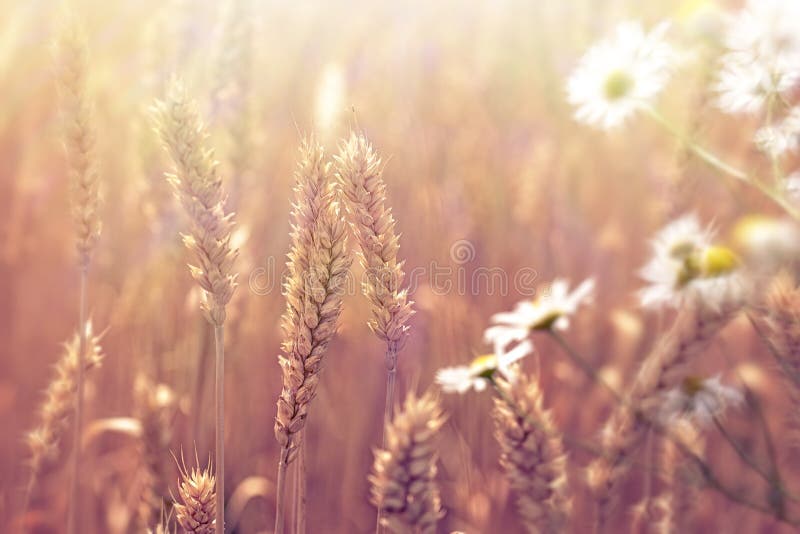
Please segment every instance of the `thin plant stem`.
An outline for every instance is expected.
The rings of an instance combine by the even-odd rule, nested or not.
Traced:
[[[754,187],[794,218],[800,221],[800,212],[793,206],[778,192],[760,181],[750,176],[745,172],[727,163],[680,131],[655,109],[650,106],[643,109],[661,126],[685,145],[693,153],[710,166],[742,182]]]
[[[67,534],[77,534],[77,520],[79,505],[79,481],[81,452],[80,450],[83,418],[85,367],[85,355],[87,343],[86,318],[86,296],[88,272],[88,265],[83,264],[80,271],[79,308],[79,347],[77,359],[76,394],[74,416],[74,429],[72,459],[70,473],[70,501],[67,520]]]
[[[191,409],[191,420],[190,435],[198,437],[205,436],[205,432],[200,431],[202,423],[203,409],[203,402],[206,397],[204,393],[211,353],[210,348],[213,332],[207,328],[208,324],[206,318],[200,317],[200,345],[197,352],[197,367],[194,380]],[[205,439],[200,440],[196,439],[201,450],[205,449],[207,444]]]
[[[383,426],[382,439],[382,446],[385,450],[387,437],[387,428],[391,420],[394,403],[396,377],[397,355],[396,349],[391,344],[387,346],[386,361],[387,372],[385,405]],[[375,534],[382,534],[384,531],[381,524],[382,510],[382,506],[378,505]]]
[[[293,498],[294,530],[294,534],[305,534],[306,522],[306,455],[305,429],[302,429],[299,434],[300,443],[298,449],[298,454],[296,459],[294,472],[295,478]]]
[[[276,485],[276,508],[274,534],[283,534],[284,530],[284,505],[286,489],[286,474],[289,452],[288,445],[283,447],[280,452],[279,457]]]
[[[216,352],[215,397],[216,426],[215,431],[216,451],[215,449],[217,467],[216,480],[216,534],[224,534],[224,418],[224,328],[222,324],[215,324],[214,329]]]
[[[730,433],[722,424],[718,417],[714,416],[713,421],[715,426],[723,437],[732,447],[740,458],[766,481],[771,484],[772,480],[765,470],[752,458],[747,453],[742,446]]]
[[[711,469],[710,465],[688,448],[682,441],[666,428],[629,405],[627,401],[599,376],[598,372],[558,334],[553,331],[548,331],[551,335],[565,350],[572,360],[594,380],[599,382],[614,395],[616,401],[632,410],[652,430],[675,444],[683,454],[693,461],[698,467],[707,486],[723,495],[732,501],[775,518],[785,523],[797,526],[800,522],[789,519],[782,510],[765,506],[735,492],[722,484]],[[754,468],[759,475],[765,476],[760,467],[747,462],[750,467]],[[782,487],[775,488],[774,481],[768,479],[774,490],[783,491]],[[595,523],[595,529],[603,528]],[[602,457],[605,453],[599,453]]]
[[[553,330],[548,330],[548,332],[555,341],[559,344],[574,363],[579,367],[593,380],[603,387],[619,402],[624,403],[624,399],[620,393],[603,379],[595,368],[566,342],[562,336]]]

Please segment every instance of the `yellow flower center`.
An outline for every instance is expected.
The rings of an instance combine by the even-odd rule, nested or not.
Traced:
[[[739,264],[739,260],[733,251],[726,247],[718,246],[713,246],[708,248],[704,251],[702,263],[702,271],[704,276],[711,277],[721,276],[729,273],[735,270]]]
[[[485,378],[491,378],[497,367],[497,358],[495,354],[492,353],[480,355],[473,359],[470,365],[470,369],[477,374],[477,376]]]
[[[625,72],[621,70],[615,70],[606,79],[604,86],[604,94],[607,99],[611,101],[617,100],[623,98],[629,93],[633,86],[633,79]]]
[[[558,319],[564,315],[561,311],[557,310],[553,310],[548,314],[544,316],[537,322],[530,326],[530,330],[549,330]]]
[[[697,376],[687,376],[683,381],[682,385],[682,389],[688,396],[693,397],[702,390],[704,385],[704,381],[701,377]]]

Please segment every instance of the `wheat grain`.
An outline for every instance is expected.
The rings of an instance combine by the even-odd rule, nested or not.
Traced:
[[[338,179],[341,186],[350,223],[359,245],[358,256],[367,276],[363,291],[372,305],[372,318],[368,325],[378,337],[387,343],[388,353],[395,356],[407,339],[409,327],[407,323],[413,312],[406,290],[400,289],[404,280],[403,263],[398,260],[399,240],[395,230],[395,222],[390,208],[386,206],[386,186],[382,178],[381,160],[368,141],[364,136],[353,133],[347,142],[341,146],[340,154],[336,157]]]
[[[383,513],[380,520],[382,525],[395,533],[416,532],[426,534],[435,532],[437,522],[443,515],[438,487],[435,481],[437,457],[435,439],[445,419],[437,399],[428,393],[419,398],[410,393],[403,404],[387,427],[387,442],[384,448],[376,451],[373,472],[370,477],[372,501]]]
[[[302,433],[310,404],[315,395],[326,349],[336,331],[347,274],[351,261],[346,244],[346,227],[341,219],[329,163],[325,161],[324,152],[314,138],[302,142],[294,192],[292,243],[287,264],[288,272],[285,288],[287,306],[282,318],[284,340],[279,358],[283,379],[283,386],[278,402],[275,430],[276,438],[281,447],[279,462],[279,482],[285,476],[285,467],[294,460],[302,439]],[[276,532],[283,528],[282,523],[284,485],[279,485],[277,496]]]
[[[187,534],[211,534],[215,532],[216,524],[216,507],[220,504],[217,500],[215,494],[215,479],[211,465],[201,470],[198,466],[189,471],[182,464],[178,491],[180,503],[176,503],[174,507],[176,520]]]
[[[225,307],[230,300],[237,285],[237,276],[233,268],[238,252],[230,244],[234,223],[233,214],[225,212],[225,195],[213,151],[207,146],[208,134],[194,103],[180,80],[170,86],[166,99],[156,103],[155,110],[157,131],[165,148],[171,157],[175,166],[175,173],[166,175],[191,220],[191,233],[182,236],[186,246],[195,253],[199,266],[190,266],[191,274],[203,290],[202,310],[208,321],[215,326],[221,326],[225,320]]]
[[[571,509],[571,499],[569,495],[566,472],[567,460],[562,441],[550,412],[544,408],[541,390],[536,380],[521,374],[512,382],[496,380],[499,395],[495,399],[493,415],[495,422],[495,434],[501,449],[501,463],[512,488],[517,494],[517,504],[522,521],[529,533],[554,533],[563,532]]]
[[[101,223],[98,210],[100,201],[99,188],[99,178],[95,150],[96,133],[92,108],[87,91],[88,54],[86,40],[79,25],[73,20],[69,20],[65,25],[57,43],[56,65],[61,108],[64,116],[64,141],[70,181],[72,215],[77,235],[76,247],[79,254],[79,263],[82,269],[87,270],[93,248],[101,232]]]
[[[42,474],[58,457],[61,450],[61,441],[69,426],[70,417],[76,401],[79,359],[80,333],[75,333],[71,340],[64,344],[64,351],[55,368],[55,376],[45,392],[45,400],[41,408],[39,425],[27,435],[26,440],[31,453],[30,464],[31,470],[26,492],[26,497],[23,509],[27,509],[28,500]],[[103,358],[100,337],[92,335],[92,325],[90,321],[86,326],[87,352],[83,359],[85,372],[99,366]]]

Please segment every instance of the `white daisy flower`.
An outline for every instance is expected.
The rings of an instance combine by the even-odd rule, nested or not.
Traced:
[[[724,247],[712,245],[713,231],[709,228],[702,228],[694,214],[684,216],[668,225],[658,233],[652,243],[653,255],[651,259],[641,270],[639,274],[649,285],[639,292],[640,303],[645,307],[656,307],[664,305],[679,307],[687,300],[699,299],[711,307],[718,307],[724,303],[740,297],[741,291],[741,280],[735,274],[738,260],[733,252]]]
[[[765,126],[756,131],[754,141],[757,147],[764,153],[773,157],[779,157],[789,152],[795,152],[800,144],[800,108],[794,107],[784,120],[775,125]]]
[[[550,329],[565,330],[569,325],[570,316],[574,314],[581,304],[592,302],[596,282],[591,278],[584,281],[570,293],[568,281],[561,279],[557,279],[553,281],[549,288],[534,300],[528,300],[517,303],[513,311],[495,314],[490,318],[493,325],[484,332],[484,340],[488,343],[505,345],[511,342],[524,339],[534,330],[546,330]]]
[[[658,24],[650,33],[646,33],[638,22],[627,22],[619,25],[613,36],[593,46],[581,59],[569,79],[567,86],[568,100],[576,109],[574,116],[578,121],[607,130],[621,125],[638,110],[651,104],[667,83],[672,73],[676,55],[673,49],[665,40],[668,23]]]
[[[691,376],[685,379],[679,388],[673,389],[665,393],[658,411],[659,419],[665,423],[671,423],[680,419],[685,419],[699,426],[708,426],[714,419],[722,416],[727,408],[740,406],[744,401],[744,396],[740,390],[731,386],[722,385],[719,375],[709,379]]]
[[[745,8],[730,20],[724,41],[728,51],[721,59],[721,70],[716,88],[719,94],[718,105],[723,111],[730,113],[753,113],[762,110],[767,98],[785,94],[795,86],[800,78],[800,3],[795,0],[749,0]]]
[[[533,352],[534,348],[531,340],[524,340],[506,353],[500,345],[496,345],[494,353],[478,356],[467,366],[447,367],[437,371],[435,380],[442,388],[443,392],[463,394],[471,389],[482,391],[488,386],[493,375],[498,371],[505,379],[513,381],[515,373],[513,364]]]

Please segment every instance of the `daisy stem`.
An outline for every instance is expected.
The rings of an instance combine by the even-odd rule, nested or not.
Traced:
[[[624,400],[619,392],[616,391],[599,373],[594,367],[567,343],[565,339],[552,329],[547,331],[551,336],[563,349],[574,363],[579,367],[593,380],[598,383],[603,387],[619,402],[624,404]]]
[[[773,150],[769,150],[769,155],[773,177],[774,185],[779,186],[782,176],[779,159]],[[777,101],[776,95],[770,94],[767,103],[766,124],[771,127],[772,126],[775,109],[775,105]]]
[[[730,432],[726,429],[717,416],[712,417],[715,426],[721,434],[729,443],[743,462],[749,466],[770,484],[772,484],[773,480],[759,464],[747,454],[743,447]]]
[[[751,177],[745,172],[728,164],[711,152],[700,145],[688,136],[679,130],[659,112],[654,108],[648,106],[644,108],[648,115],[689,149],[693,153],[710,166],[742,182],[754,187],[794,218],[800,221],[800,212],[785,199],[779,192],[758,180]]]

